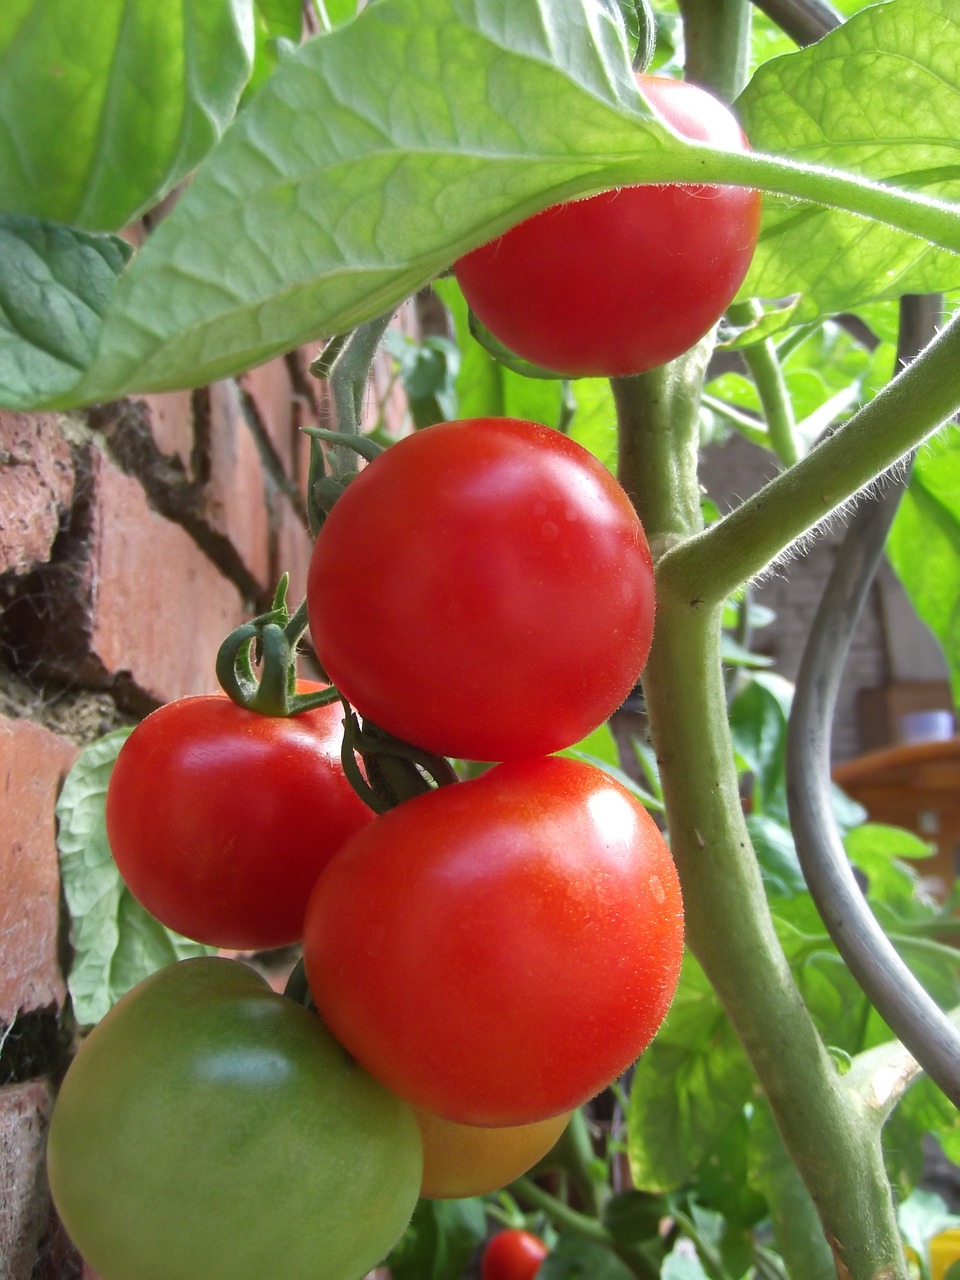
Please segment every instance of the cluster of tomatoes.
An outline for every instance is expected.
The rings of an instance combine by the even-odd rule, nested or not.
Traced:
[[[634,687],[650,648],[654,618],[653,566],[644,533],[627,495],[596,459],[564,435],[528,421],[487,418],[439,424],[396,442],[352,479],[322,525],[311,562],[306,601],[313,644],[340,701],[283,717],[251,711],[220,695],[183,699],[148,716],[124,744],[110,782],[106,820],[112,851],[129,889],[159,921],[197,941],[246,952],[301,942],[308,1001],[275,994],[250,967],[224,957],[187,960],[158,971],[123,998],[87,1038],[62,1083],[48,1144],[51,1188],[68,1232],[105,1280],[262,1280],[282,1257],[286,1280],[352,1280],[378,1262],[400,1235],[419,1196],[467,1196],[496,1188],[522,1173],[554,1144],[572,1110],[612,1082],[646,1047],[666,1013],[679,976],[684,922],[677,874],[658,828],[632,793],[601,769],[563,752],[607,719]],[[467,780],[432,786],[376,814],[360,799],[343,768],[344,706],[401,750],[478,763]],[[664,348],[634,339],[603,369],[586,353],[569,372],[632,373],[686,348],[717,319],[715,300]],[[467,296],[495,333],[501,318],[479,296],[501,270],[513,275],[510,236],[523,240],[535,219],[456,265]],[[549,311],[501,334],[523,354],[562,371],[570,362],[564,350],[525,342],[529,331],[553,328],[555,305],[534,280],[526,287]],[[735,290],[756,204],[749,192],[739,228],[727,230],[726,302]],[[715,188],[637,188],[656,208],[702,206]],[[632,207],[633,190],[540,215],[560,221]],[[682,95],[646,84],[653,103],[683,131]]]

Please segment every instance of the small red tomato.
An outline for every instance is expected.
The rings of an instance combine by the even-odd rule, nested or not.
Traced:
[[[622,188],[548,208],[460,259],[453,270],[471,309],[496,338],[526,360],[568,376],[622,376],[644,372],[684,353],[711,329],[733,299],[750,265],[759,232],[761,197],[754,189],[732,186],[653,183]],[[680,135],[725,150],[746,150],[748,143],[731,111],[706,91],[686,82],[641,74],[637,83],[652,108]]]
[[[683,915],[678,877],[664,838],[638,800],[601,769],[569,758],[549,757],[498,765],[477,778],[418,795],[386,813],[348,842],[331,861],[311,896],[304,928],[304,957],[308,982],[321,1017],[350,1054],[386,1087],[423,1110],[463,1125],[523,1126],[572,1109],[603,1089],[638,1057],[660,1026],[676,988],[682,955]]]
[[[518,1229],[508,1229],[495,1234],[484,1248],[481,1259],[481,1280],[533,1280],[543,1260],[549,1252],[543,1241],[533,1233]]]
[[[633,688],[649,652],[654,622],[654,583],[651,556],[640,521],[618,482],[588,451],[553,428],[515,419],[481,418],[433,425],[392,445],[353,480],[322,526],[312,557],[306,590],[311,632],[322,666],[353,707],[383,729],[439,755],[494,761],[547,754],[578,742],[610,715]]]
[[[352,790],[340,763],[342,709],[339,702],[282,719],[245,710],[219,694],[180,699],[157,709],[138,725],[122,747],[107,786],[106,819],[109,844],[122,877],[136,899],[161,923],[196,941],[228,949],[259,950],[299,941],[306,905],[317,877],[343,842],[373,819],[373,813]]]

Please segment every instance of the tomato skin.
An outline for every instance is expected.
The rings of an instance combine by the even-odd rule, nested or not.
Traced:
[[[640,803],[602,770],[572,759],[551,757],[501,764],[474,779],[418,796],[383,815],[339,850],[312,893],[305,924],[304,957],[312,997],[332,1032],[369,1072],[416,1107],[463,1124],[495,1127],[528,1124],[573,1109],[602,1089],[636,1059],[659,1027],[676,988],[682,953],[682,906],[676,870],[662,836]]]
[[[179,962],[155,973],[122,998],[84,1041],[59,1090],[49,1131],[48,1168],[53,1198],[65,1226],[86,1260],[106,1280],[258,1280],[282,1274],[285,1280],[339,1280],[362,1275],[388,1252],[413,1213],[421,1178],[420,1141],[412,1112],[351,1062],[313,1013],[270,990],[252,969],[229,959],[205,958]]]
[[[623,489],[590,453],[554,429],[514,419],[477,418],[431,426],[391,446],[352,481],[319,532],[306,585],[310,628],[321,662],[331,679],[362,715],[401,738],[441,755],[495,761],[547,754],[577,742],[610,715],[630,692],[647,658],[654,622],[653,568],[643,529]]]
[[[568,376],[622,376],[644,372],[684,353],[713,327],[734,297],[750,265],[759,232],[761,195],[753,189],[714,185],[644,184],[550,207],[461,258],[453,271],[473,312],[498,339],[526,360]],[[663,77],[640,75],[637,83],[652,108],[679,134],[727,150],[745,150],[749,146],[735,118],[724,105],[696,85]]]
[[[374,816],[349,785],[339,761],[342,711],[339,702],[287,718],[272,717],[245,710],[221,695],[182,698],[157,709],[138,725],[122,747],[107,787],[106,814],[108,841],[122,877],[138,901],[162,923],[192,939],[224,948],[255,951],[300,940],[306,903],[318,875],[339,846]]]
[[[421,1134],[424,1162],[421,1197],[437,1199],[471,1197],[495,1191],[525,1173],[554,1147],[569,1122],[570,1112],[529,1125],[494,1128],[460,1125],[415,1108],[414,1113]]]
[[[481,1259],[481,1280],[533,1280],[543,1260],[549,1252],[544,1242],[532,1233],[517,1229],[508,1229],[493,1235],[485,1247]]]

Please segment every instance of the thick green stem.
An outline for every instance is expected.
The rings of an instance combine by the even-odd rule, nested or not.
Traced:
[[[727,714],[720,647],[722,600],[709,605],[679,590],[671,577],[659,584],[655,638],[643,683],[663,783],[671,843],[683,886],[688,942],[711,981],[751,1061],[773,1111],[785,1145],[820,1214],[827,1240],[853,1280],[888,1280],[905,1275],[889,1189],[879,1148],[879,1125],[842,1082],[801,999],[776,935],[743,815]],[[656,555],[701,529],[696,448],[696,359],[690,356],[673,367],[615,384],[621,445],[621,481],[635,501]]]
[[[683,15],[686,57],[684,71],[685,79],[702,85],[730,103],[738,96],[747,82],[749,67],[749,42],[751,7],[749,0],[680,0],[679,6]]]

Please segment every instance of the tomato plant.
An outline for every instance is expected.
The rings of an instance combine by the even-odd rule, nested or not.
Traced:
[[[759,231],[761,194],[748,188],[703,184],[647,184],[625,187],[548,208],[458,260],[454,269],[459,285],[476,316],[501,342],[532,363],[571,377],[632,375],[661,365],[688,350],[714,326],[736,294],[750,264]],[[720,148],[743,149],[748,144],[735,117],[725,105],[696,85],[659,76],[640,75],[637,84],[651,107],[682,136]]]
[[[311,1012],[272,991],[254,971],[234,961],[204,957],[162,968],[122,998],[86,1039],[62,1083],[51,1122],[48,1151],[50,1185],[59,1214],[84,1256],[105,1280],[261,1280],[280,1271],[291,1280],[338,1280],[361,1275],[384,1255],[402,1231],[417,1199],[423,1161],[413,1113],[352,1063]]]
[[[498,1221],[544,1215],[559,1238],[545,1269],[557,1277],[688,1274],[907,1279],[900,1231],[931,1140],[960,1161],[956,1033],[941,1012],[960,1003],[952,907],[927,901],[901,858],[923,857],[925,842],[857,825],[830,785],[832,712],[810,707],[839,674],[836,620],[854,616],[842,575],[879,553],[880,535],[852,519],[799,669],[764,674],[749,651],[751,583],[869,488],[889,513],[897,468],[960,407],[960,318],[944,322],[960,286],[960,83],[956,0],[846,0],[838,8],[796,0],[664,4],[656,15],[657,66],[686,82],[637,81],[628,23],[645,24],[630,0],[386,0],[301,4],[296,0],[76,0],[98,38],[65,40],[56,0],[19,0],[0,21],[0,144],[0,404],[0,488],[17,494],[1,536],[2,659],[22,678],[104,684],[119,700],[146,694],[153,653],[110,654],[99,613],[113,578],[102,498],[124,490],[169,545],[196,551],[242,594],[260,597],[266,515],[271,560],[304,515],[313,533],[350,470],[336,440],[296,451],[258,376],[222,389],[247,412],[224,414],[203,388],[296,350],[279,371],[305,422],[327,417],[369,447],[407,429],[393,398],[370,433],[371,364],[397,306],[438,328],[427,286],[449,306],[459,343],[403,363],[414,419],[503,416],[539,422],[539,460],[571,456],[567,432],[611,467],[642,521],[656,570],[657,631],[644,666],[642,629],[651,571],[640,542],[582,538],[611,492],[571,523],[564,481],[554,515],[513,497],[512,477],[473,448],[440,524],[422,520],[447,490],[425,465],[343,537],[338,572],[375,611],[315,610],[316,630],[344,628],[329,657],[366,712],[363,678],[383,688],[355,742],[406,699],[395,728],[443,754],[513,757],[486,780],[433,792],[349,837],[317,882],[363,848],[378,882],[355,875],[351,939],[329,932],[350,958],[341,984],[388,991],[400,1088],[458,1054],[463,1081],[542,1100],[607,1042],[610,991],[632,990],[613,962],[621,913],[639,909],[631,890],[603,915],[583,913],[620,874],[569,880],[565,898],[547,873],[583,848],[518,785],[506,815],[487,799],[520,773],[531,785],[562,765],[528,759],[600,722],[643,667],[640,697],[590,744],[650,788],[682,880],[689,949],[672,1011],[629,1075],[570,1122],[556,1179],[518,1180],[487,1205]],[[957,430],[920,450],[889,548],[906,588],[943,640],[955,699],[960,689]],[[111,1133],[111,1085],[131,1058],[142,1100],[221,1007],[186,999],[141,1055],[104,1022],[66,1080],[63,1116],[96,1072],[106,1089],[83,1147],[98,1156]],[[169,939],[94,884],[101,823],[72,829],[78,883],[72,930],[111,997],[130,964],[163,953]],[[157,1140],[129,1126],[162,1161],[132,1165],[109,1193],[167,1254],[152,1217],[170,1195],[193,1230],[209,1195],[228,1244],[234,1223],[218,1200],[202,1151],[186,1165],[189,1207],[177,1200],[186,1171]],[[456,1280],[487,1228],[477,1201],[422,1200],[400,1280]],[[464,295],[473,260],[497,307],[557,334],[557,345],[527,353],[566,372],[612,372],[612,383],[546,376],[473,339]],[[302,1136],[287,1116],[242,1203],[270,1252],[259,1273],[271,1277],[317,1205],[287,1220],[275,1193]],[[224,605],[222,590],[181,601],[129,558],[130,648],[154,599],[203,636]],[[319,543],[383,475],[434,449],[432,428],[389,451],[348,486]],[[299,638],[273,608],[232,654],[241,694],[278,628],[294,661]],[[164,1097],[173,1135],[205,1137],[200,1080]],[[260,1082],[258,1109],[277,1097],[262,1077],[275,1048],[238,1033],[229,1066]],[[887,930],[914,972],[848,960],[875,927]],[[378,1183],[360,1179],[361,1206],[331,1194],[333,1241],[377,1204]],[[157,431],[175,388],[195,388],[185,435]],[[684,280],[663,281],[684,227],[702,251]],[[769,478],[744,466],[746,451],[709,452],[733,431],[767,454]],[[753,243],[760,188],[764,206],[754,258],[720,330],[709,333]],[[263,453],[270,508],[239,519],[259,477],[242,460]],[[806,887],[827,846],[846,900]],[[791,607],[816,593],[815,556],[791,574]],[[428,787],[424,753],[378,737]],[[656,213],[619,240],[622,214],[643,198]],[[613,290],[579,273],[601,256],[615,260]],[[262,1132],[229,1116],[209,1146]],[[19,1076],[18,1027],[1,1032],[4,1062]],[[646,339],[639,353],[627,313],[642,296]],[[77,1195],[104,1179],[70,1159]],[[533,826],[549,835],[532,861],[518,857]],[[369,853],[385,829],[407,861]],[[96,1251],[86,1202],[70,1226]],[[539,257],[559,273],[548,289],[529,273]],[[326,1187],[350,1170],[334,1142]],[[167,816],[164,794],[144,813],[141,830]],[[479,910],[466,906],[465,865],[480,888]],[[91,409],[51,443],[64,411]],[[463,887],[457,929],[440,910]],[[493,636],[499,583],[510,610]],[[471,1116],[511,1114],[500,1096]],[[450,860],[447,879],[434,872],[432,844]],[[419,988],[396,986],[412,956]],[[890,1019],[887,995],[915,999]],[[118,1280],[150,1280],[150,1261]],[[513,264],[508,246],[534,240]],[[150,227],[124,226],[142,208]],[[391,954],[376,923],[396,932]]]
[[[487,418],[431,426],[394,444],[353,479],[319,532],[306,585],[311,633],[325,671],[353,706],[385,730],[438,754],[497,761],[552,752],[576,742],[597,726],[622,702],[637,680],[650,646],[654,616],[652,564],[644,533],[625,493],[591,454],[562,435],[532,422]]]
[[[304,956],[310,988],[321,1015],[351,1054],[388,1087],[424,1110],[461,1123],[490,1126],[527,1124],[570,1110],[598,1092],[635,1060],[657,1030],[674,993],[684,940],[680,892],[671,856],[653,820],[629,792],[603,771],[577,760],[550,757],[498,765],[478,778],[416,797],[385,814],[344,846],[316,884],[305,921]]]
[[[533,1233],[519,1229],[508,1229],[495,1234],[485,1246],[481,1259],[481,1280],[533,1280],[548,1252],[547,1245]]]
[[[287,944],[300,939],[306,902],[320,872],[337,848],[374,816],[349,785],[340,763],[341,711],[339,702],[287,717],[260,715],[216,694],[182,699],[162,706],[140,723],[122,747],[109,782],[105,809],[110,848],[126,883],[140,903],[161,922],[190,938],[224,948],[254,950]]]
[[[428,1198],[460,1198],[479,1195],[498,1190],[526,1172],[553,1148],[569,1121],[571,1115],[563,1113],[528,1125],[493,1128],[458,1124],[415,1108],[414,1112],[421,1135],[424,1163],[421,1196]]]

